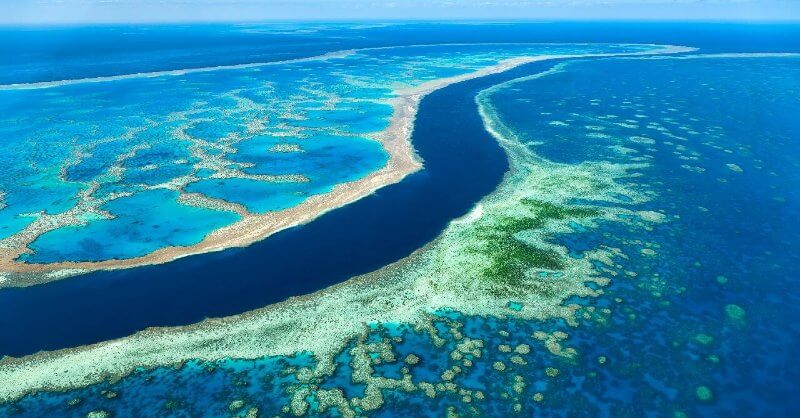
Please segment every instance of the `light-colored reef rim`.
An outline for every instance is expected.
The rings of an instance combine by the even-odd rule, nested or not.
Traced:
[[[721,59],[744,58],[800,58],[800,53],[786,52],[749,52],[747,53],[720,53],[698,54],[665,57],[655,56],[649,58],[652,59],[682,59],[686,60],[691,59]]]
[[[632,52],[585,54],[523,56],[504,60],[495,65],[462,75],[428,81],[418,86],[394,91],[396,96],[391,99],[393,112],[388,128],[374,136],[381,143],[389,158],[386,166],[356,181],[336,185],[331,192],[312,196],[299,205],[280,211],[261,214],[245,213],[240,221],[212,232],[199,243],[189,246],[165,247],[143,256],[126,259],[114,259],[95,262],[62,262],[39,264],[17,261],[20,249],[0,250],[0,271],[6,273],[5,280],[0,281],[0,289],[6,287],[24,287],[53,281],[93,271],[119,269],[170,262],[182,257],[223,250],[228,248],[248,246],[282,230],[309,222],[327,212],[358,200],[385,186],[399,182],[406,176],[422,168],[422,163],[411,144],[411,136],[419,102],[425,95],[451,84],[506,71],[524,64],[547,60],[601,57],[641,56],[659,54],[671,54],[693,52],[696,48],[668,45],[636,44],[604,44],[608,45],[651,46],[649,50]],[[346,56],[340,52],[320,56],[312,59],[325,59]],[[439,45],[403,46],[402,48],[441,46]],[[506,44],[464,44],[469,45],[510,45]],[[510,44],[515,45],[548,45],[544,44]],[[348,54],[356,53],[360,50],[349,50]],[[561,44],[566,45],[596,45],[592,44]]]
[[[362,330],[365,323],[391,322],[396,323],[414,323],[432,306],[446,305],[470,315],[503,314],[477,302],[490,296],[480,292],[467,292],[468,299],[458,303],[428,286],[430,280],[419,281],[414,269],[416,263],[446,238],[444,234],[406,258],[369,274],[356,277],[311,294],[296,297],[255,310],[224,318],[208,319],[192,325],[166,328],[150,328],[128,337],[85,346],[35,354],[19,358],[4,358],[0,363],[0,403],[12,401],[34,391],[50,390],[62,391],[123,377],[141,367],[148,368],[174,365],[193,359],[214,361],[228,357],[248,359],[279,355],[290,355],[301,351],[312,352],[321,361],[320,368],[333,366],[325,363],[335,356],[350,337]],[[480,202],[471,212],[455,221],[455,225],[469,224],[477,220],[486,209]],[[513,61],[492,71],[501,71],[526,62],[568,57],[530,57]],[[535,318],[551,314],[548,310],[527,309],[515,314]],[[586,279],[583,268],[591,262],[583,260],[575,267],[580,287]],[[673,52],[684,49],[665,49]]]
[[[22,83],[16,83],[0,85],[0,91],[5,90],[24,90],[52,88],[77,84],[92,83],[99,83],[138,78],[154,78],[168,76],[177,76],[194,73],[241,69],[262,67],[274,65],[297,63],[335,58],[342,58],[354,53],[354,50],[342,50],[328,53],[316,56],[285,60],[228,65],[204,67],[198,67],[183,69],[144,72],[106,76],[101,76],[84,78]]]
[[[154,78],[168,76],[178,76],[195,73],[245,69],[314,61],[321,61],[337,58],[344,58],[359,52],[386,50],[449,46],[510,46],[514,45],[525,46],[569,45],[582,46],[602,45],[662,47],[662,45],[654,44],[616,43],[611,44],[597,43],[441,43],[439,44],[420,44],[374,47],[340,50],[314,56],[296,58],[292,59],[213,66],[143,72],[105,76],[21,83],[0,84],[0,90],[23,90],[51,88],[77,84],[109,82],[128,79],[143,78]]]

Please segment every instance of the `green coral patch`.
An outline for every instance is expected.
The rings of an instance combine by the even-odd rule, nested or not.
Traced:
[[[476,228],[475,235],[484,244],[479,248],[473,250],[489,256],[490,262],[483,272],[482,277],[489,282],[498,285],[491,288],[500,295],[504,291],[518,291],[520,286],[526,290],[552,297],[554,293],[551,283],[538,280],[527,279],[527,273],[534,269],[559,270],[564,269],[565,261],[563,256],[553,248],[543,248],[519,238],[520,233],[535,233],[542,230],[555,221],[572,220],[601,216],[601,211],[593,208],[580,206],[574,207],[558,205],[544,201],[525,198],[521,201],[522,207],[528,216],[501,216],[489,225],[483,225]]]

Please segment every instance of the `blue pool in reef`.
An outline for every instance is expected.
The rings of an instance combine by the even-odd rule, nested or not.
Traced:
[[[162,248],[197,244],[214,231],[237,222],[239,216],[279,211],[299,204],[313,195],[330,192],[335,185],[356,180],[385,166],[387,158],[374,134],[387,129],[393,109],[389,102],[397,90],[473,71],[515,57],[641,50],[645,47],[530,45],[407,47],[356,51],[268,65],[218,67],[159,76],[155,73],[9,85],[0,94],[4,117],[2,135],[8,138],[2,162],[7,171],[0,185],[3,195],[2,248],[12,257],[26,263],[85,262],[142,257]]]
[[[0,130],[4,143],[0,159],[0,371],[0,416],[446,416],[793,416],[800,412],[795,392],[800,370],[794,358],[800,347],[800,229],[800,118],[800,27],[792,25],[666,24],[417,24],[115,27],[31,30],[21,43],[0,47]],[[394,168],[399,100],[422,91],[410,138],[417,164],[398,177],[335,204],[310,206]],[[271,235],[204,248],[204,243],[308,208],[311,215]],[[499,68],[505,60],[547,55],[570,56]],[[58,57],[47,47],[50,36],[72,36]],[[477,72],[482,76],[446,86],[440,81]],[[4,27],[0,39],[23,35]],[[25,65],[8,57],[24,52]],[[656,45],[684,45],[687,49],[665,49]]]

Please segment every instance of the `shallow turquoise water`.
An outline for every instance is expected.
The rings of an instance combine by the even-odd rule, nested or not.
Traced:
[[[0,179],[5,207],[0,208],[0,239],[7,239],[30,225],[38,212],[56,216],[52,220],[35,228],[41,236],[28,246],[34,252],[23,257],[28,262],[91,261],[137,257],[169,245],[189,245],[199,242],[205,235],[238,219],[235,215],[195,210],[188,219],[198,219],[176,228],[169,216],[180,191],[195,192],[241,204],[257,214],[297,206],[310,196],[330,191],[335,185],[359,179],[385,166],[387,158],[380,145],[367,135],[386,129],[393,110],[386,100],[394,96],[393,90],[448,76],[464,74],[513,56],[645,50],[642,46],[584,45],[473,45],[427,46],[363,50],[340,58],[312,59],[246,68],[221,69],[152,77],[126,76],[112,81],[65,83],[42,89],[35,85],[0,88],[0,135],[8,138],[0,159],[8,174]],[[122,210],[114,202],[130,193],[143,211]],[[106,251],[95,251],[111,236],[101,231],[129,231],[111,242],[124,242]],[[151,237],[152,229],[180,230],[182,238]],[[164,188],[175,191],[164,201],[164,194],[150,192]],[[275,152],[282,147],[301,152]],[[158,216],[165,225],[150,224]],[[152,206],[153,213],[143,209]]]
[[[35,262],[50,262],[66,260],[75,261],[91,261],[99,259],[117,259],[145,255],[163,247],[192,245],[202,240],[204,231],[213,230],[234,222],[239,219],[239,215],[229,212],[217,211],[184,205],[176,202],[178,192],[162,189],[155,189],[141,192],[128,197],[117,198],[100,208],[114,214],[115,219],[89,219],[86,225],[63,228],[44,234],[31,245],[32,255],[23,255],[23,260]],[[159,202],[158,206],[152,203]]]

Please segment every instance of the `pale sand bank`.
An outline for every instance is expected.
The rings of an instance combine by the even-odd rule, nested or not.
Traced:
[[[631,53],[586,54],[580,55],[546,55],[521,57],[505,60],[495,65],[462,75],[429,81],[418,86],[394,91],[398,95],[392,99],[393,112],[388,129],[371,136],[381,143],[388,155],[388,163],[383,168],[359,180],[335,186],[331,192],[312,196],[297,206],[280,211],[261,214],[250,213],[242,206],[216,199],[213,206],[232,210],[243,217],[236,223],[212,232],[197,244],[183,247],[165,247],[144,256],[119,260],[115,259],[97,262],[64,262],[41,264],[27,263],[16,261],[29,242],[25,242],[10,248],[0,248],[0,271],[8,273],[7,281],[0,282],[0,287],[22,287],[44,283],[95,270],[109,270],[165,263],[182,257],[249,245],[284,229],[306,223],[327,212],[353,202],[372,193],[382,187],[399,182],[407,175],[420,169],[422,164],[415,152],[410,140],[419,103],[424,96],[436,90],[455,83],[506,71],[527,63],[556,59],[591,57],[629,56],[690,52],[693,48],[673,46],[654,46],[653,50]],[[190,199],[197,196],[183,196]]]

